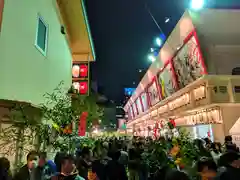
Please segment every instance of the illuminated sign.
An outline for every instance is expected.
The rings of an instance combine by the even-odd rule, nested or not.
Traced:
[[[194,97],[196,101],[202,99],[206,98],[206,90],[205,86],[200,86],[200,87],[193,90]]]
[[[72,67],[72,77],[75,78],[87,78],[88,76],[88,64],[74,63]]]
[[[158,114],[162,114],[167,112],[168,111],[168,107],[169,106],[165,105],[158,108]]]
[[[203,110],[199,112],[196,112],[196,114],[192,115],[186,117],[186,124],[188,125],[205,124],[220,124],[222,123],[222,119],[220,115],[220,110],[218,109],[205,109],[207,110]]]
[[[81,81],[79,82],[73,82],[73,84],[72,84],[74,88],[75,89],[76,89],[79,94],[83,95],[87,95],[88,93],[88,82],[86,81]]]
[[[78,62],[73,62],[72,69],[72,85],[75,90],[81,95],[88,95],[89,93],[89,77],[88,79],[89,71],[89,65],[88,63]]]
[[[200,57],[201,52],[199,47],[197,44],[196,38],[193,35],[181,48],[173,59],[173,64],[174,70],[176,73],[178,82],[178,86],[179,88],[183,88],[200,77],[205,73],[203,61],[202,63],[201,59],[201,55]]]
[[[143,106],[144,111],[145,111],[149,108],[148,107],[147,94],[145,92],[141,94],[141,98]]]
[[[171,102],[169,102],[169,109],[172,110],[173,110],[188,104],[190,103],[190,98],[188,93],[185,94],[179,97]]]
[[[150,98],[150,102],[152,106],[159,102],[160,100],[160,99],[157,87],[156,81],[155,80],[149,88],[148,87],[148,92],[146,93],[148,93]]]
[[[124,88],[124,94],[128,96],[132,96],[132,95],[136,89],[137,88]]]

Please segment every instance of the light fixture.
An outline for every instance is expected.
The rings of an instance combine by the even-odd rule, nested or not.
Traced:
[[[165,23],[168,23],[170,20],[170,18],[166,17],[165,19]]]
[[[151,62],[154,62],[156,59],[153,55],[149,55],[148,58]]]
[[[203,8],[204,6],[204,2],[205,4],[204,0],[191,0],[191,8],[194,10],[199,10]]]
[[[156,38],[156,44],[160,47],[162,44],[162,40],[160,38]]]

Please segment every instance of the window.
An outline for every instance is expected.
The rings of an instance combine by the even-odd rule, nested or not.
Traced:
[[[45,56],[46,56],[47,48],[48,29],[48,25],[46,24],[41,16],[38,16],[38,20],[36,36],[36,40],[35,45],[40,52]]]

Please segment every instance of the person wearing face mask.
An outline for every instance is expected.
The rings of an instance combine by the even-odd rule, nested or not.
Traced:
[[[27,158],[27,164],[26,164],[14,175],[13,180],[39,180],[42,178],[38,176],[37,177],[36,169],[38,165],[39,156],[37,152],[36,151],[32,151],[28,153]]]

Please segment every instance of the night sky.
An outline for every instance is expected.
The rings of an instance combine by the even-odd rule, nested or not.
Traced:
[[[185,8],[187,7],[187,0],[86,0],[87,11],[96,53],[96,62],[92,63],[92,80],[96,80],[101,88],[104,94],[110,99],[117,101],[121,100],[123,97],[123,87],[136,87],[144,74],[137,71],[140,69],[147,70],[151,63],[148,61],[147,56],[154,43],[154,38],[160,35],[160,32],[148,13],[145,7],[145,1],[166,36],[169,35],[183,13]],[[223,4],[228,5],[238,1],[240,6],[240,0],[221,0]],[[169,22],[165,24],[165,17],[171,18]],[[133,82],[137,82],[134,86]]]

